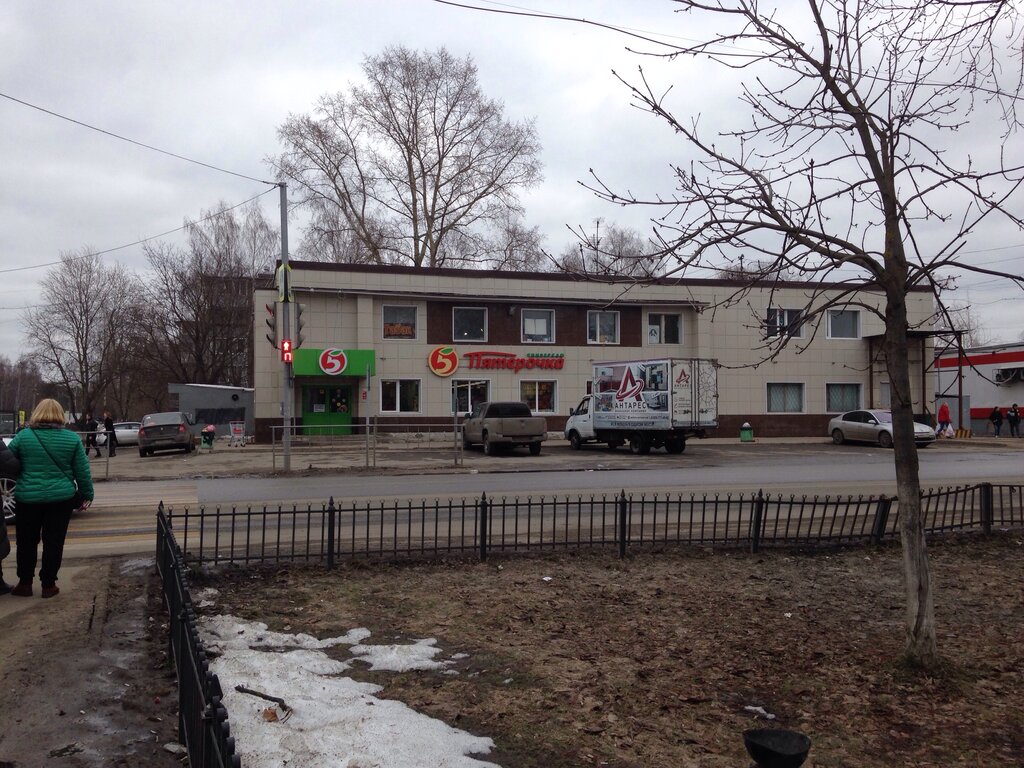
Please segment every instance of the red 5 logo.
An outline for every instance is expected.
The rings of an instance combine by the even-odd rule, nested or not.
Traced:
[[[458,368],[458,356],[453,346],[440,346],[431,351],[428,357],[428,365],[433,374],[443,377],[451,376]]]
[[[319,366],[322,371],[328,375],[338,375],[342,373],[347,365],[347,358],[343,350],[337,349],[326,349],[319,355]]]

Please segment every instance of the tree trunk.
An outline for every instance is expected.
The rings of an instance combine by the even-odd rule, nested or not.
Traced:
[[[892,398],[895,468],[899,501],[899,518],[905,582],[906,620],[906,659],[912,663],[927,668],[933,668],[938,661],[933,602],[925,535],[917,450],[914,439],[913,408],[909,369],[906,306],[903,296],[896,297],[889,293],[886,312],[885,354]]]

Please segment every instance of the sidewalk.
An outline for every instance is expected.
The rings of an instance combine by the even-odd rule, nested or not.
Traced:
[[[741,443],[739,438],[712,438],[688,441],[685,453],[674,457],[657,450],[644,457],[633,456],[626,447],[611,451],[602,445],[586,445],[582,451],[573,451],[559,433],[551,433],[540,456],[532,457],[523,448],[498,456],[486,456],[478,449],[456,450],[449,440],[416,434],[398,435],[380,441],[374,454],[355,438],[349,443],[312,447],[299,443],[291,449],[290,474],[299,475],[317,472],[364,474],[398,474],[554,471],[636,468],[639,461],[646,468],[682,467],[710,456],[723,458],[736,451],[800,451],[833,450],[832,441],[828,437],[760,438],[751,443]],[[211,450],[198,450],[188,455],[174,451],[141,458],[133,447],[125,446],[112,458],[90,459],[95,481],[113,481],[281,475],[287,474],[280,444],[275,453],[270,445],[252,444],[242,447],[229,447],[226,440]],[[932,451],[1024,450],[1024,439],[987,437],[940,440],[925,450]],[[871,450],[870,445],[837,449]]]

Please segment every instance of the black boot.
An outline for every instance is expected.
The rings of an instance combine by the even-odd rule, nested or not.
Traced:
[[[0,570],[0,595],[5,595],[10,593],[12,588],[9,584],[4,581],[2,574],[2,570]]]

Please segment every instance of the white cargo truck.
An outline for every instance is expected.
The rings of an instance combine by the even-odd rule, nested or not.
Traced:
[[[634,454],[648,454],[652,448],[664,447],[668,453],[683,453],[688,437],[704,437],[707,429],[717,426],[718,410],[717,361],[706,359],[657,358],[642,360],[602,362],[594,363],[591,392],[572,410],[565,427],[565,435],[573,449],[579,449],[587,442],[605,443],[611,450],[627,443]]]

